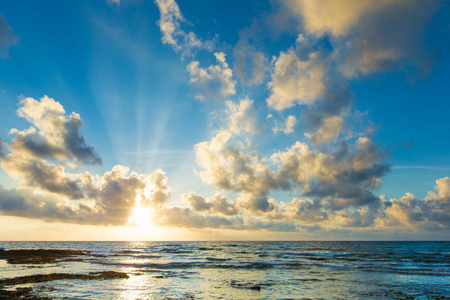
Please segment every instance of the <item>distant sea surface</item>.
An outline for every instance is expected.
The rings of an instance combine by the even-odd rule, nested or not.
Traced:
[[[18,285],[4,286],[4,290],[20,287],[32,287],[32,295],[48,297],[52,299],[450,299],[450,242],[0,242],[0,247],[5,250],[22,249],[65,249],[87,251],[86,254],[57,259],[51,262],[31,263],[9,263],[4,259],[0,259],[0,280],[40,274],[92,274],[107,271],[126,273],[130,278],[74,279],[62,279]]]

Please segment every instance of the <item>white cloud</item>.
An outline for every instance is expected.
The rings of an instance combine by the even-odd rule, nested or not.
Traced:
[[[205,69],[201,68],[198,61],[193,61],[186,67],[190,74],[190,81],[197,86],[200,91],[200,93],[196,95],[196,98],[202,101],[219,100],[235,94],[235,81],[232,79],[233,75],[232,71],[226,62],[224,52],[216,52],[214,54],[218,63],[217,65],[212,65]]]
[[[289,9],[289,11],[301,19],[305,28],[308,33],[321,35],[327,33],[337,36],[348,34],[354,25],[367,13],[372,13],[377,10],[394,0],[365,0],[361,1],[345,0],[318,0],[314,1],[302,0],[284,0],[283,2]]]
[[[271,75],[271,80],[268,84],[271,91],[271,95],[267,100],[268,106],[277,110],[282,110],[293,106],[296,104],[312,104],[315,100],[322,95],[325,89],[324,82],[324,67],[317,52],[311,53],[306,60],[301,60],[292,49],[286,53],[282,51],[275,62],[274,72]]]
[[[278,122],[278,120],[274,120],[274,126],[272,129],[272,130],[276,135],[278,132],[282,132],[287,135],[294,132],[294,126],[295,126],[297,122],[297,118],[295,116],[291,115],[289,115],[286,119],[283,125]],[[271,119],[274,117],[270,114],[267,119]]]
[[[182,34],[179,29],[180,23],[184,21],[184,19],[181,13],[177,4],[174,0],[156,0],[160,13],[161,17],[158,24],[163,34],[162,40],[164,44],[168,44],[172,45],[176,49],[180,49],[180,47],[175,39],[177,34],[178,35]]]
[[[178,5],[175,0],[155,0],[156,3],[160,12],[160,19],[158,22],[162,35],[162,43],[171,45],[176,52],[181,51],[183,56],[190,55],[194,49],[206,49],[211,51],[215,42],[214,40],[203,41],[196,36],[195,33],[191,32],[186,33],[181,27],[181,23],[187,22],[182,15]]]
[[[226,101],[226,113],[228,117],[228,129],[231,133],[239,135],[241,132],[245,132],[253,134],[258,132],[260,129],[258,125],[257,126],[256,112],[253,106],[253,101],[247,98],[242,100],[238,104],[231,101]]]
[[[291,115],[287,116],[286,125],[283,131],[285,134],[289,134],[293,132],[295,130],[293,129],[295,125],[297,120],[295,116]]]

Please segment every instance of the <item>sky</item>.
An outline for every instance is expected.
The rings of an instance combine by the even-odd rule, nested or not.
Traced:
[[[448,1],[394,0],[250,0],[246,1],[174,0],[100,0],[36,1],[18,0],[0,2],[0,240],[450,240],[450,201],[450,5]]]

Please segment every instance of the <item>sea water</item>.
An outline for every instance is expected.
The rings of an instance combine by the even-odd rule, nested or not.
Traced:
[[[114,271],[129,274],[129,279],[69,280],[57,280],[32,284],[34,295],[45,296],[54,299],[450,299],[450,242],[0,242],[0,247],[6,250],[15,249],[65,249],[89,251],[88,255],[82,255],[73,259],[41,264],[9,264],[0,258],[0,279],[39,274],[63,273],[78,274],[87,274],[91,272]]]

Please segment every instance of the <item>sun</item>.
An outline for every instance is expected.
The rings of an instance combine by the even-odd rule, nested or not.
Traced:
[[[152,228],[153,226],[151,223],[151,215],[152,211],[150,207],[146,207],[141,205],[141,195],[137,195],[136,200],[136,204],[134,207],[133,212],[130,217],[128,221],[130,225],[148,228]]]

